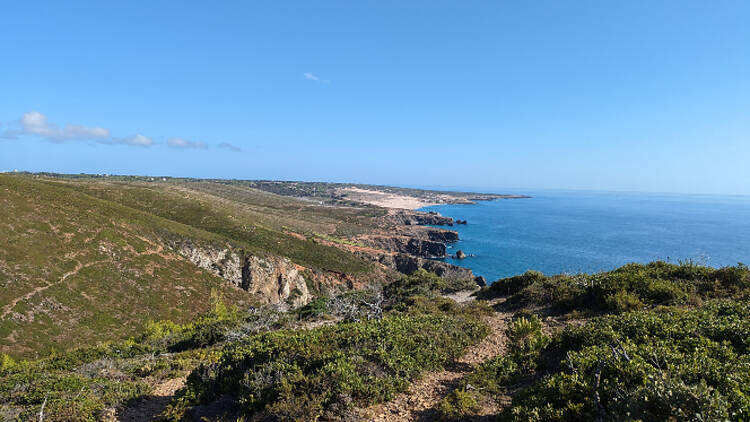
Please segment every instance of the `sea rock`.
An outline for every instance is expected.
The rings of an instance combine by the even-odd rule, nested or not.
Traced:
[[[461,225],[465,225],[467,224],[467,220],[465,220],[457,219],[456,221],[455,219],[455,224]]]
[[[481,276],[478,276],[473,279],[478,286],[483,287],[487,286],[487,283],[485,277]]]
[[[466,258],[466,254],[461,250],[458,250],[456,253],[456,259],[464,259]]]

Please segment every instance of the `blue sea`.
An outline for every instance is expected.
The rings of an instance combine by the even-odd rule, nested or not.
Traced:
[[[750,196],[734,196],[632,193],[541,191],[528,193],[533,198],[484,201],[474,205],[444,205],[425,207],[423,211],[437,211],[443,215],[468,221],[468,225],[455,225],[461,240],[449,246],[449,253],[454,254],[459,249],[472,256],[462,260],[448,259],[443,261],[471,268],[476,275],[483,275],[490,281],[522,273],[530,269],[539,270],[546,274],[592,272],[613,269],[629,262],[649,262],[653,260],[663,260],[676,263],[689,260],[701,264],[716,267],[750,262]]]

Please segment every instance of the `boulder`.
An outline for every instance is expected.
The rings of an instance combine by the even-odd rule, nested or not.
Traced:
[[[466,254],[461,250],[458,250],[456,253],[456,258],[459,259],[464,259],[466,258]]]

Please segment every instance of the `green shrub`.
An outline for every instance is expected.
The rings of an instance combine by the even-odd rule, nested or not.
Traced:
[[[309,319],[323,315],[328,311],[327,306],[328,298],[324,297],[319,297],[310,302],[306,305],[298,309],[297,312],[300,319]]]
[[[314,419],[334,408],[346,408],[351,403],[362,405],[386,401],[407,387],[409,382],[425,371],[436,370],[459,356],[466,347],[486,335],[488,328],[470,315],[463,315],[459,309],[448,313],[437,311],[433,313],[399,312],[386,315],[382,320],[373,320],[356,323],[344,323],[307,330],[284,330],[259,334],[226,346],[219,355],[217,362],[202,365],[190,375],[186,387],[172,404],[168,416],[178,420],[188,406],[199,403],[207,403],[226,393],[235,394],[244,413],[279,419]]]
[[[651,311],[638,311],[598,318],[579,327],[569,327],[555,338],[551,348],[556,356],[564,356],[557,370],[514,397],[512,406],[503,415],[512,420],[574,421],[579,420],[746,420],[750,415],[750,307],[747,302],[716,301],[697,309],[664,308]]]
[[[508,295],[508,303],[516,307],[533,306],[548,306],[564,312],[575,310],[622,312],[658,305],[700,304],[703,299],[731,297],[736,298],[750,298],[750,270],[743,264],[717,269],[695,265],[689,262],[677,265],[658,261],[647,264],[628,264],[613,271],[594,274],[544,276],[537,272],[528,272],[522,275],[499,280],[480,292],[480,297],[489,298]]]
[[[506,330],[506,334],[509,341],[509,353],[512,359],[525,371],[533,369],[541,351],[549,343],[549,338],[542,333],[542,323],[535,314],[529,319],[522,317],[511,322]]]
[[[480,399],[479,394],[473,390],[461,390],[457,389],[452,392],[444,399],[440,403],[438,409],[438,413],[442,419],[451,420],[458,420],[463,419],[475,413],[480,407],[479,401]]]
[[[419,269],[410,275],[404,276],[400,279],[384,287],[384,293],[391,303],[399,302],[411,296],[423,296],[429,298],[433,298],[443,294],[447,294],[465,290],[472,290],[477,288],[477,284],[472,279],[467,279],[451,280],[440,277],[423,269]]]

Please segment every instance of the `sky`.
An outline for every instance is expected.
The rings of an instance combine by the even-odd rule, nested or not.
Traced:
[[[437,1],[74,1],[0,1],[0,171],[12,170],[230,178],[353,182],[410,186],[470,186],[487,190],[560,189],[750,194],[750,1]]]

